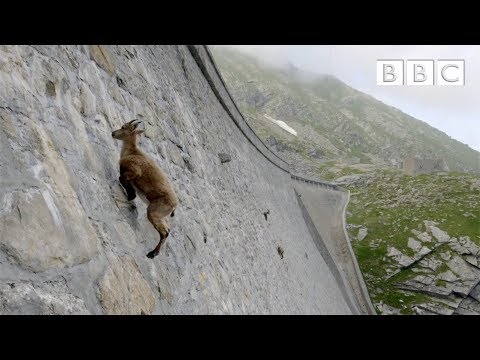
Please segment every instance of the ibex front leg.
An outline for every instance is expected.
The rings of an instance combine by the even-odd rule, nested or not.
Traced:
[[[135,199],[136,195],[135,189],[132,184],[131,181],[137,177],[139,176],[138,171],[131,171],[136,169],[129,169],[125,166],[121,166],[120,169],[120,175],[119,180],[122,185],[124,188],[127,194],[127,199],[130,201],[134,199]]]

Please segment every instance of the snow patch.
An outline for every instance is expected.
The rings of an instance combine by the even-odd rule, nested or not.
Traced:
[[[295,136],[297,136],[297,131],[292,128],[283,121],[274,119],[269,116],[265,114],[264,116],[271,121],[288,132],[294,135]]]

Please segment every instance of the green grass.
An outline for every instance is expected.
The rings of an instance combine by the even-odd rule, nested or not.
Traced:
[[[403,313],[411,312],[411,305],[428,300],[428,296],[420,294],[405,299],[401,292],[395,287],[396,283],[405,281],[419,275],[410,269],[401,271],[387,280],[385,278],[387,274],[386,269],[394,263],[387,255],[388,247],[392,246],[408,256],[413,256],[415,252],[407,246],[409,237],[416,238],[411,229],[425,231],[423,220],[431,220],[439,223],[438,227],[453,237],[468,236],[476,243],[480,245],[480,215],[477,207],[480,202],[480,192],[472,184],[480,178],[474,175],[455,173],[444,175],[422,175],[414,177],[402,175],[398,170],[377,172],[374,183],[365,187],[349,187],[353,194],[347,209],[350,214],[347,219],[349,224],[363,225],[368,228],[368,236],[362,241],[353,240],[352,244],[372,298],[375,303],[382,301],[387,304],[402,309]],[[429,256],[441,259],[435,255],[446,249],[447,245],[442,243]],[[448,270],[447,264],[443,264],[436,270],[437,274]],[[358,229],[349,232],[350,238],[355,240]],[[476,217],[464,217],[465,212],[473,213]],[[421,244],[432,249],[434,242]],[[445,286],[441,280],[438,286]]]
[[[382,297],[383,302],[388,305],[400,309],[400,314],[414,314],[412,307],[417,304],[423,303],[428,301],[429,297],[423,294],[413,293],[401,291],[393,288],[388,291],[384,297]]]

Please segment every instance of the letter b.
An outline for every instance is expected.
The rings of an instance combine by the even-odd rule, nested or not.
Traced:
[[[406,84],[409,86],[423,86],[421,85],[430,86],[434,86],[434,60],[407,60],[406,65]]]
[[[425,72],[425,67],[421,64],[415,64],[414,67],[414,76],[413,81],[416,82],[424,82],[427,80],[427,76]]]
[[[383,81],[386,82],[391,82],[395,81],[397,77],[395,74],[395,68],[393,65],[389,64],[384,64],[383,67],[384,69],[383,74],[384,72]],[[388,80],[388,75],[389,75],[393,76],[389,79]]]
[[[403,67],[403,60],[377,60],[377,85],[403,85],[404,72]]]

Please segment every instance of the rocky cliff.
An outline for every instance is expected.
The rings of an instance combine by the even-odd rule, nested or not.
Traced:
[[[284,313],[347,314],[360,312],[358,307],[346,298],[333,273],[317,248],[298,204],[287,164],[267,150],[245,125],[235,121],[235,106],[226,103],[221,84],[216,87],[206,75],[214,72],[203,47],[166,46],[0,46],[0,314],[260,314]],[[146,218],[146,205],[138,199],[128,202],[118,181],[118,164],[120,144],[111,137],[111,132],[133,118],[142,118],[146,131],[139,141],[140,147],[156,160],[171,179],[180,200],[175,217],[168,220],[171,230],[167,243],[158,257],[152,260],[145,256],[156,244],[158,236]]]

